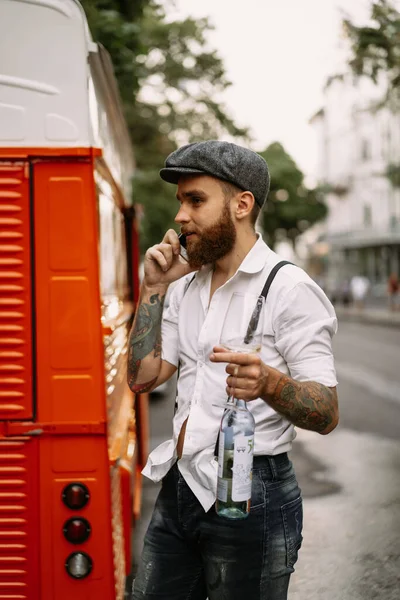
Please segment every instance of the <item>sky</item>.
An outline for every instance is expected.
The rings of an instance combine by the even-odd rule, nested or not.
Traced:
[[[215,29],[209,36],[210,45],[217,50],[224,63],[227,75],[233,85],[224,93],[224,101],[229,113],[240,126],[249,126],[254,138],[253,149],[263,151],[270,142],[280,141],[308,178],[315,174],[317,148],[314,133],[309,121],[310,117],[323,106],[323,87],[328,76],[342,71],[344,46],[341,23],[342,18],[345,13],[359,23],[367,23],[369,0],[176,0],[176,12],[168,15],[201,17],[208,16]]]

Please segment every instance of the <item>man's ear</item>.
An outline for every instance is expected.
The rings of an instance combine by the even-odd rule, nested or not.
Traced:
[[[236,217],[241,220],[249,216],[252,211],[255,201],[254,197],[252,193],[248,191],[245,191],[239,194],[238,193],[236,208]]]

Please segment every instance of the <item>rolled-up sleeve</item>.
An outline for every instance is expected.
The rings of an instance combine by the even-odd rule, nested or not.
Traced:
[[[337,382],[332,349],[332,338],[337,330],[337,321],[334,309],[322,290],[317,285],[304,282],[299,282],[281,300],[275,322],[275,346],[286,362],[292,378],[298,381],[314,381],[330,387],[336,386]]]

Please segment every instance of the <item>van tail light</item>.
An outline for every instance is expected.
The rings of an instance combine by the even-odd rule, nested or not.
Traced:
[[[72,483],[65,487],[62,493],[62,499],[65,505],[72,510],[78,510],[84,507],[88,502],[90,498],[89,490],[84,484],[80,483]]]
[[[63,531],[65,537],[67,541],[73,544],[79,544],[85,542],[89,537],[91,532],[91,528],[89,522],[85,519],[79,517],[75,517],[70,519],[64,524]]]
[[[66,561],[65,566],[67,572],[69,576],[75,579],[83,579],[89,575],[92,569],[93,565],[92,560],[89,555],[83,552],[75,552],[68,557]]]

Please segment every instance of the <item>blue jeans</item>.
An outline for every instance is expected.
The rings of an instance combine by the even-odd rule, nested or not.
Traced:
[[[175,464],[164,478],[151,521],[145,537],[141,560],[133,588],[132,600],[261,600],[286,600],[290,575],[293,571],[302,539],[302,500],[292,465],[286,453],[272,457],[262,456],[254,458],[251,509],[250,516],[242,520],[231,520],[217,515],[213,507],[206,513],[186,483]]]

